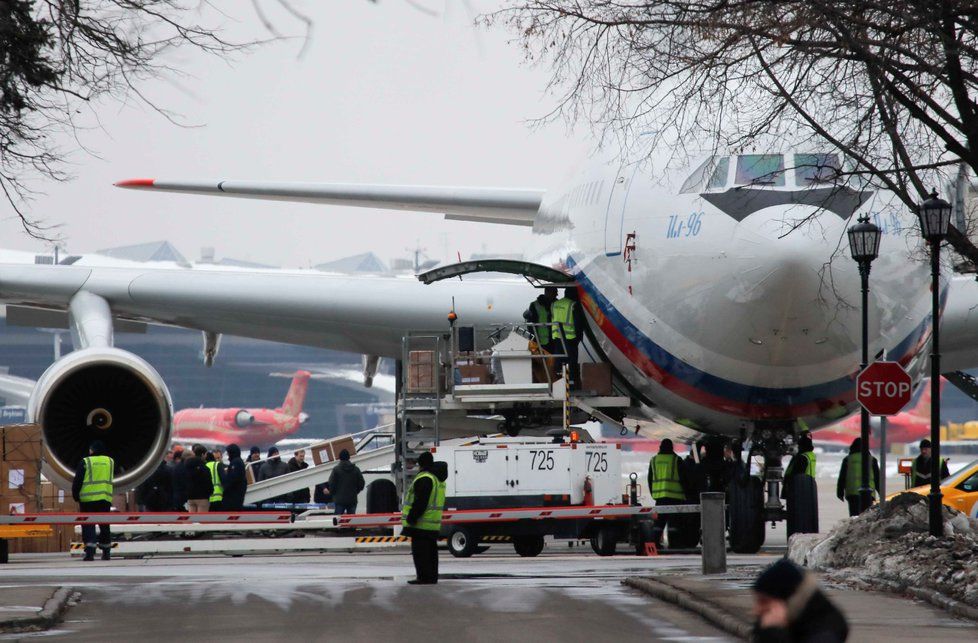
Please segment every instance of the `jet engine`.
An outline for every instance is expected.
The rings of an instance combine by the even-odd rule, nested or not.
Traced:
[[[239,428],[246,428],[254,423],[255,417],[248,411],[243,409],[233,412],[233,423]]]
[[[172,427],[172,402],[164,382],[155,369],[136,355],[113,347],[93,347],[72,352],[49,367],[37,382],[28,405],[28,418],[41,426],[43,437],[43,472],[46,477],[63,488],[70,488],[77,465],[87,455],[90,444],[96,440],[103,441],[116,464],[115,488],[119,491],[134,488],[150,475],[163,459],[169,444]]]

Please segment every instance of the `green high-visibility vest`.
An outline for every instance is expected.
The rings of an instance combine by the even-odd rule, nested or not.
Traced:
[[[98,455],[84,458],[85,475],[79,496],[80,502],[112,501],[113,489],[114,460],[108,456]]]
[[[552,336],[554,340],[564,338],[570,340],[576,339],[577,335],[573,317],[573,312],[575,301],[565,297],[555,301],[551,307],[551,321],[554,323]]]
[[[550,310],[545,306],[534,300],[531,305],[536,313],[537,323],[534,327],[534,333],[538,342],[542,347],[550,343],[552,333],[550,327],[545,325],[550,323]]]
[[[666,498],[685,500],[685,494],[681,485],[679,472],[680,460],[675,454],[665,454],[659,453],[650,460],[651,495],[654,500]]]
[[[858,496],[861,485],[861,453],[850,453],[847,457],[847,465],[845,491],[845,496]],[[876,485],[872,467],[873,459],[871,455],[870,459],[869,482],[869,486],[875,493],[876,489]]]
[[[806,464],[804,474],[814,478],[816,477],[816,457],[814,452],[809,451],[801,454],[806,460]]]
[[[209,499],[211,503],[223,501],[223,488],[221,484],[217,461],[210,461],[205,464],[210,471],[213,488],[212,494]]]
[[[431,473],[426,471],[418,474],[412,482],[405,496],[402,512],[402,526],[436,532],[440,530],[445,501],[446,485]],[[420,478],[427,478],[431,480],[432,488],[426,509],[416,523],[412,525],[407,522],[407,518],[411,510],[415,497],[415,485]]]

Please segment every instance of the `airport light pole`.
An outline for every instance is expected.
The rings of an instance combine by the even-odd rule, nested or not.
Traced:
[[[940,267],[940,246],[948,231],[952,210],[952,206],[946,201],[940,198],[935,190],[918,208],[917,212],[922,237],[930,244],[932,284],[932,341],[931,364],[931,439],[932,446],[931,465],[931,488],[929,496],[929,533],[936,537],[943,537],[942,504],[942,494],[940,488],[941,457],[940,450],[940,352],[939,339],[940,317],[940,291],[939,287]]]
[[[869,277],[872,262],[878,257],[881,234],[881,229],[870,221],[867,215],[862,215],[856,224],[849,228],[848,234],[851,256],[858,264],[861,281],[862,325],[862,356],[860,372],[867,368],[869,356],[868,321],[868,305]],[[865,407],[861,407],[861,428],[860,432],[861,444],[859,504],[860,513],[872,506],[872,492],[870,486],[870,461],[869,438],[870,423],[869,412]]]

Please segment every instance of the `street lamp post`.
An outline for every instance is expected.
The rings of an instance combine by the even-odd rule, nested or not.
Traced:
[[[864,215],[858,219],[857,223],[849,228],[848,235],[851,255],[858,265],[861,279],[862,311],[862,356],[860,372],[868,366],[869,352],[868,327],[868,306],[869,276],[872,263],[878,256],[881,233],[880,228],[869,221],[868,216]],[[859,507],[861,513],[872,505],[872,491],[870,485],[870,466],[869,435],[870,423],[868,409],[861,407],[861,436]]]
[[[922,237],[930,244],[932,284],[932,342],[931,365],[931,438],[932,447],[931,466],[931,488],[929,496],[929,533],[936,537],[943,537],[942,504],[942,494],[940,488],[941,457],[940,450],[940,352],[939,339],[940,317],[940,292],[939,287],[940,265],[940,246],[948,231],[952,209],[948,202],[940,198],[935,189],[928,199],[920,205],[917,212]]]

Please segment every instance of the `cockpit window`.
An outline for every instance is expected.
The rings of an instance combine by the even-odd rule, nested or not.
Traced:
[[[750,154],[738,156],[736,175],[736,185],[753,185],[783,186],[785,182],[783,156],[778,154]]]
[[[722,188],[726,185],[729,163],[729,157],[710,157],[694,170],[682,185],[679,193],[693,193],[708,189]]]
[[[729,157],[723,157],[718,160],[706,186],[707,189],[721,188],[726,186],[729,166]]]
[[[798,186],[808,186],[835,182],[839,177],[840,166],[838,156],[834,154],[823,154],[813,153],[809,154],[795,154],[795,170],[796,182]]]

